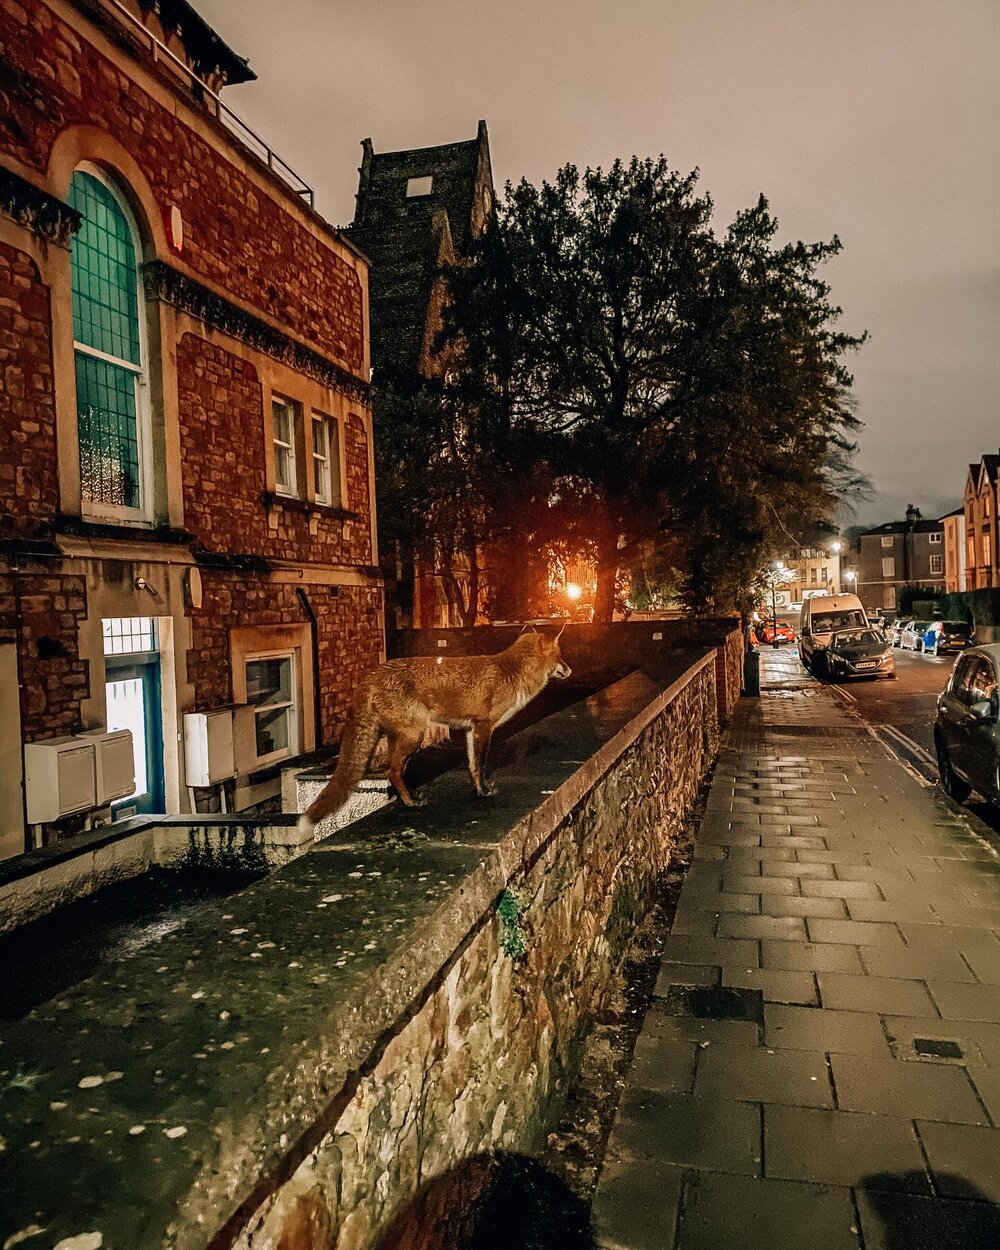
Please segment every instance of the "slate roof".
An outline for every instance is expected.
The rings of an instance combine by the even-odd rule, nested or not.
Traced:
[[[873,536],[892,534],[904,534],[911,531],[915,533],[928,533],[941,531],[943,527],[941,520],[927,519],[921,519],[912,524],[904,520],[888,522],[868,530],[861,534],[861,538]]]
[[[419,372],[432,295],[442,249],[459,257],[467,253],[482,214],[477,208],[484,181],[489,189],[491,211],[493,191],[486,124],[481,120],[475,140],[397,152],[375,153],[370,140],[365,140],[354,221],[345,233],[370,259],[372,354],[373,369]],[[406,197],[408,180],[431,176],[434,185],[429,195]]]

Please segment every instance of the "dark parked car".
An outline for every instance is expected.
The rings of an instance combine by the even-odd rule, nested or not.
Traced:
[[[974,629],[971,624],[961,621],[939,621],[932,621],[923,636],[923,650],[933,654],[958,653],[976,645]]]
[[[895,677],[894,659],[890,645],[882,631],[870,628],[859,628],[836,632],[832,636],[827,655],[827,668],[831,677]]]
[[[959,658],[946,687],[938,699],[934,736],[941,784],[950,797],[961,803],[973,789],[991,802],[1000,804],[1000,778],[997,773],[1000,762],[1000,733],[998,729],[998,667],[1000,663],[1000,644],[971,649]]]

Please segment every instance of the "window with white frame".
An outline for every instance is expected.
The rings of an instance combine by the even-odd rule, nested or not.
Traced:
[[[896,587],[885,587],[883,593],[883,603],[882,605],[884,609],[895,609],[897,605],[896,602]]]
[[[341,502],[339,462],[338,426],[336,420],[314,412],[312,419],[312,429],[313,489],[316,502],[337,507]]]
[[[882,572],[883,578],[891,579],[895,577],[895,562],[894,557],[887,557],[882,559]]]
[[[72,242],[70,259],[76,394],[82,511],[86,514],[123,521],[152,520],[151,438],[146,333],[139,277],[140,250],[138,233],[125,200],[99,170],[86,166],[74,171],[67,200],[81,214],[82,224]]]
[[[294,402],[278,396],[272,396],[273,439],[275,474],[275,488],[277,493],[288,496],[298,496],[301,492],[298,470],[297,448],[299,441],[299,426],[300,410]]]
[[[890,548],[893,546],[894,540],[893,536],[889,535],[890,536],[883,536],[881,540],[881,544],[883,548]]]
[[[940,574],[943,570],[943,557],[939,554],[932,554],[930,557],[930,570],[931,574]]]
[[[938,532],[933,532],[928,535],[930,545],[939,544],[942,542],[942,533]]]
[[[276,652],[247,657],[245,664],[247,702],[254,707],[255,746],[258,765],[267,763],[295,754],[298,749],[298,705],[296,689],[294,654],[290,652]]]

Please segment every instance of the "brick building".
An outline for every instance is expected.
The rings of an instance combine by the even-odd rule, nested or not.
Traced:
[[[944,556],[944,525],[940,520],[923,520],[919,510],[911,505],[907,508],[905,520],[885,523],[862,534],[859,539],[860,550],[857,575],[857,592],[867,610],[892,612],[896,610],[903,586],[918,585],[936,593],[943,593],[946,588]]]
[[[480,121],[475,139],[411,150],[376,153],[370,139],[364,140],[355,215],[348,232],[370,260],[372,297],[372,363],[376,379],[386,377],[406,387],[441,375],[446,365],[436,347],[446,295],[446,269],[461,263],[473,241],[486,230],[494,214],[494,190],[486,121]],[[430,627],[462,624],[460,617],[432,563],[401,551],[397,557],[394,582],[397,624]],[[467,598],[468,587],[460,559],[456,568],[460,597]]]
[[[206,798],[191,789],[184,749],[185,712],[233,708],[234,770],[227,800],[244,809],[277,793],[279,766],[297,755],[338,739],[353,685],[383,654],[383,605],[376,544],[367,328],[368,278],[364,256],[312,210],[309,189],[225,108],[216,93],[254,75],[183,0],[0,0],[0,425],[0,855],[21,850],[24,836],[23,745],[102,729],[131,728],[135,742],[136,794],[116,811],[184,811]],[[94,810],[45,827],[48,837],[73,829]]]
[[[941,518],[944,531],[944,544],[946,587],[947,592],[957,592],[969,589],[967,566],[967,557],[965,509],[961,506]]]
[[[824,522],[813,522],[791,535],[797,540],[794,545],[790,543],[783,553],[783,563],[792,575],[782,593],[789,608],[798,609],[804,599],[817,594],[838,594],[843,592],[841,567],[843,543],[836,527]]]
[[[980,462],[969,465],[963,500],[966,559],[966,589],[981,589],[1000,585],[1000,554],[997,549],[997,520],[1000,495],[998,480],[1000,473],[1000,454],[988,453],[982,456]]]

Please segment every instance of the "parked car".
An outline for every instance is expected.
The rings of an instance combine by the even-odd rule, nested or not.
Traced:
[[[796,637],[793,629],[786,622],[767,620],[760,625],[758,632],[762,642],[769,644],[775,641],[779,643],[794,642]]]
[[[899,646],[901,650],[909,650],[918,651],[922,649],[923,637],[931,622],[926,621],[910,620],[903,629],[900,636]]]
[[[891,647],[882,631],[872,628],[863,628],[838,631],[833,634],[827,652],[827,669],[832,678],[858,677],[881,678],[895,678],[894,658]]]
[[[922,649],[935,655],[960,652],[976,645],[974,629],[971,624],[961,621],[935,621],[930,623],[922,638]]]
[[[993,804],[1000,804],[1000,730],[998,726],[998,672],[1000,668],[1000,644],[970,649],[958,659],[945,689],[938,698],[934,737],[941,784],[950,797],[961,803],[974,789]]]
[[[912,618],[902,617],[897,617],[887,626],[886,631],[887,638],[891,646],[899,646],[903,631],[907,625],[911,622]]]

